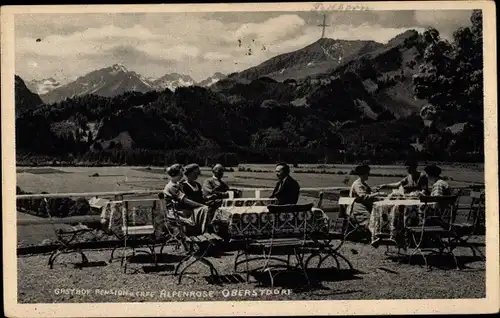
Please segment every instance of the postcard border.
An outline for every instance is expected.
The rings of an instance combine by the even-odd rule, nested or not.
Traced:
[[[261,301],[194,302],[136,303],[43,304],[17,304],[17,261],[15,245],[16,239],[16,220],[15,213],[9,213],[16,208],[15,195],[16,181],[14,113],[14,52],[13,21],[15,13],[84,12],[103,12],[216,11],[292,11],[309,10],[314,3],[246,4],[167,5],[85,6],[7,6],[1,7],[2,85],[2,183],[7,186],[2,187],[3,240],[4,300],[5,313],[9,316],[37,316],[71,317],[83,313],[87,316],[101,317],[107,315],[120,317],[133,316],[174,316],[203,315],[212,316],[245,315],[355,315],[368,314],[491,313],[497,312],[499,308],[499,258],[498,179],[496,73],[496,26],[495,5],[494,1],[410,1],[406,2],[349,3],[355,5],[366,5],[372,10],[409,10],[439,8],[439,10],[452,9],[483,9],[484,58],[485,152],[486,218],[488,226],[487,230],[486,299],[423,300],[368,300],[288,301],[271,302]]]

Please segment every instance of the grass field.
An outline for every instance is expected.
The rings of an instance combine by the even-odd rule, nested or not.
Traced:
[[[135,167],[67,167],[49,168],[45,167],[29,168],[18,168],[17,177],[17,186],[26,191],[34,193],[39,193],[43,191],[51,193],[78,192],[123,191],[134,189],[162,189],[167,181],[164,168]],[[349,185],[355,180],[355,176],[346,175],[354,167],[350,165],[300,165],[300,167],[292,169],[292,174],[298,181],[302,187],[336,187],[345,186],[345,181]],[[274,172],[274,165],[241,165],[248,168],[267,172],[246,172],[235,171],[226,173],[224,178],[230,186],[239,187],[274,187],[276,180]],[[484,169],[480,166],[459,167],[443,166],[443,176],[447,177],[451,186],[466,186],[470,184],[484,182]],[[372,166],[372,173],[380,175],[393,175],[395,176],[371,177],[368,182],[372,185],[397,181],[406,173],[403,166]],[[345,174],[294,173],[295,170],[322,170],[336,172],[342,172]],[[203,167],[199,182],[211,176],[210,169]],[[92,178],[93,174],[99,175]]]

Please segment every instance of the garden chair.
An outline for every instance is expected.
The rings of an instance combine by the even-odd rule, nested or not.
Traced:
[[[478,253],[481,259],[485,262],[485,255],[477,248],[475,244],[469,241],[477,234],[479,227],[484,220],[484,193],[472,190],[469,195],[471,199],[470,209],[458,209],[458,206],[450,224],[450,236],[449,241],[450,249],[453,249],[457,247],[467,247],[471,249],[474,257]]]
[[[159,195],[160,200],[163,201],[162,206],[165,222],[165,226],[169,234],[169,239],[179,243],[184,247],[186,256],[176,265],[174,274],[179,275],[178,284],[181,284],[183,276],[189,268],[198,263],[204,264],[210,269],[211,277],[215,279],[219,276],[218,272],[214,265],[207,257],[211,249],[218,246],[223,243],[223,239],[217,235],[212,233],[194,234],[190,234],[187,227],[195,225],[190,219],[181,218],[177,208],[178,201],[161,193]],[[184,264],[184,269],[180,270]]]
[[[484,187],[476,187],[472,186],[470,192],[470,199],[471,201],[467,218],[467,222],[474,222],[474,233],[480,234],[484,233],[485,227],[485,198]]]
[[[81,255],[81,263],[77,264],[80,269],[85,265],[89,263],[88,259],[83,250],[79,245],[86,242],[99,240],[101,236],[97,234],[101,229],[100,216],[83,216],[67,217],[62,220],[56,220],[52,215],[48,201],[45,197],[43,200],[49,219],[54,220],[52,224],[56,240],[57,248],[50,254],[48,262],[50,269],[53,269],[55,261],[60,255],[76,253]],[[91,238],[85,238],[84,234],[89,234]],[[56,228],[55,224],[62,225]]]
[[[343,213],[345,214],[339,213],[332,219],[328,220],[328,230],[325,234],[321,232],[317,233],[313,233],[309,235],[309,243],[306,250],[312,253],[305,261],[305,267],[309,269],[309,263],[316,257],[320,258],[316,267],[321,269],[321,265],[329,258],[332,258],[335,262],[338,270],[340,266],[339,258],[345,261],[351,271],[353,267],[349,260],[343,255],[339,251],[345,242],[347,227],[349,224],[346,212]],[[321,208],[323,196],[323,192],[320,192],[319,197],[318,208]],[[333,246],[333,241],[339,241],[338,246]]]
[[[371,236],[366,226],[359,224],[355,218],[351,217],[354,207],[354,203],[358,202],[359,198],[347,197],[340,197],[338,203],[340,207],[339,218],[338,220],[342,220],[346,223],[344,227],[343,225],[345,239],[346,239],[352,236],[358,238],[362,240]]]
[[[448,239],[452,236],[451,226],[455,219],[458,200],[458,195],[442,196],[437,197],[429,196],[424,196],[420,197],[420,201],[424,204],[422,210],[421,221],[420,225],[405,227],[410,240],[410,246],[413,250],[409,257],[410,264],[413,256],[418,253],[423,257],[427,270],[433,269],[428,263],[427,257],[431,255],[449,255],[453,257],[456,266],[458,269],[458,262],[453,252],[453,249],[449,243]],[[431,252],[426,256],[423,252]]]
[[[306,246],[307,232],[313,230],[307,226],[310,226],[310,222],[305,222],[307,213],[311,213],[314,204],[310,203],[308,204],[284,205],[271,205],[267,206],[269,212],[266,216],[268,227],[268,231],[259,233],[249,234],[245,237],[240,239],[234,239],[230,242],[238,246],[238,252],[235,259],[234,268],[236,273],[238,265],[245,263],[246,267],[246,280],[249,281],[250,272],[249,267],[249,262],[257,260],[265,260],[264,265],[258,268],[261,272],[268,272],[272,286],[274,286],[274,278],[281,272],[272,273],[272,268],[301,269],[303,274],[310,284],[306,270],[303,252]],[[295,222],[300,222],[300,215],[302,215],[304,228],[302,228]],[[291,256],[294,256],[297,262],[295,266],[291,266]],[[284,254],[288,257],[285,260],[277,256]],[[271,259],[281,264],[270,264]],[[238,260],[244,255],[245,260]],[[248,257],[256,254],[260,256]]]
[[[153,223],[154,217],[154,213],[156,206],[156,201],[153,202],[153,207],[149,208],[140,207],[138,208],[129,209],[131,200],[123,200],[122,217],[122,225],[121,229],[123,237],[123,241],[121,261],[121,266],[126,274],[127,269],[127,265],[134,256],[138,253],[144,253],[151,256],[156,267],[158,266],[157,257],[155,250],[159,243],[156,236],[155,227]],[[127,249],[132,249],[132,253],[129,255],[125,254]],[[148,250],[141,249],[145,246]]]

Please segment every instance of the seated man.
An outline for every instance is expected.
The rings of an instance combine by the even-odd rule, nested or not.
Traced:
[[[170,179],[163,191],[166,196],[174,199],[179,202],[178,211],[181,217],[187,220],[189,223],[194,224],[194,229],[197,234],[201,234],[206,232],[207,224],[207,219],[209,207],[203,204],[188,199],[182,188],[181,180],[183,179],[183,167],[179,164],[174,164],[167,169],[167,173]]]
[[[297,181],[293,179],[290,175],[290,169],[288,165],[284,163],[281,163],[276,166],[276,174],[279,180],[276,185],[270,197],[271,198],[277,198],[279,205],[297,204],[299,196],[300,187]]]
[[[233,191],[236,197],[240,195],[240,191],[232,189],[222,180],[224,173],[224,167],[220,164],[216,164],[212,170],[213,174],[212,178],[205,180],[202,189],[203,199],[207,202],[224,199],[230,197],[229,191]]]

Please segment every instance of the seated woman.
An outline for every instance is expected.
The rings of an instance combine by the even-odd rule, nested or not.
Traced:
[[[179,164],[174,164],[167,169],[167,173],[170,179],[163,191],[166,196],[174,199],[179,202],[178,211],[182,220],[184,218],[187,223],[193,225],[193,229],[196,234],[201,234],[206,232],[207,219],[209,207],[201,203],[196,202],[188,198],[183,189],[181,182],[183,178],[183,167]]]
[[[406,191],[415,191],[413,190],[421,191],[428,194],[428,183],[427,176],[423,173],[419,172],[417,169],[418,165],[417,161],[413,160],[408,160],[405,165],[408,173],[408,175],[401,180],[397,182],[388,184],[384,184],[380,185],[380,188],[398,188],[402,185]]]
[[[200,203],[204,203],[202,192],[202,188],[201,184],[196,181],[201,173],[200,167],[195,163],[185,166],[184,170],[184,174],[186,178],[182,183],[183,190],[187,198],[193,201]]]
[[[431,188],[430,192],[430,196],[447,196],[452,195],[451,189],[447,182],[441,178],[441,172],[442,172],[441,168],[435,165],[428,165],[424,170],[427,177],[429,181],[429,184]]]
[[[377,192],[373,193],[371,187],[365,182],[369,179],[370,167],[367,165],[359,165],[354,169],[353,173],[359,177],[353,183],[351,187],[349,196],[357,199],[355,203],[353,203],[352,210],[350,217],[354,219],[359,225],[366,226],[368,225],[372,208],[373,203],[376,199],[376,197],[381,195],[382,193]]]

